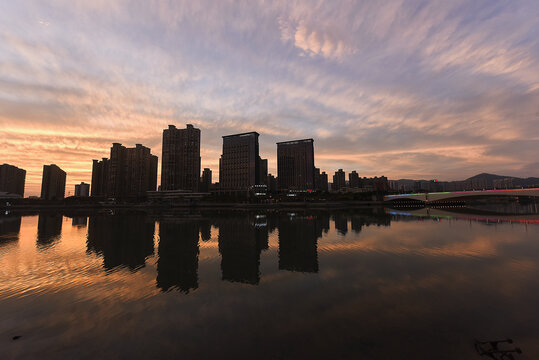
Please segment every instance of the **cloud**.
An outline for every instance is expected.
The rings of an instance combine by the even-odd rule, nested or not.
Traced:
[[[507,3],[502,1],[464,1],[438,2],[393,0],[388,2],[354,1],[325,2],[321,1],[205,1],[60,1],[43,2],[6,3],[0,15],[2,21],[0,59],[0,133],[3,149],[3,160],[28,169],[27,193],[38,191],[41,164],[64,161],[72,183],[90,180],[91,156],[106,157],[111,142],[143,143],[159,156],[161,132],[169,124],[193,123],[202,129],[202,166],[211,166],[217,179],[222,135],[251,130],[261,133],[261,154],[269,159],[269,171],[276,173],[275,142],[297,138],[315,138],[316,165],[330,173],[342,166],[347,172],[356,169],[367,176],[384,174],[391,177],[435,177],[441,179],[459,179],[481,171],[502,172],[508,175],[539,175],[534,152],[539,125],[536,106],[539,100],[539,30],[533,14],[539,12],[539,4],[532,0]]]

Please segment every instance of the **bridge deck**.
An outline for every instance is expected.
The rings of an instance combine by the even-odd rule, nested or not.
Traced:
[[[539,197],[539,188],[532,188],[530,189],[517,189],[495,190],[460,191],[454,192],[437,192],[427,193],[405,194],[386,195],[384,198],[385,201],[404,200],[417,200],[427,202],[438,201],[480,196],[518,196]]]

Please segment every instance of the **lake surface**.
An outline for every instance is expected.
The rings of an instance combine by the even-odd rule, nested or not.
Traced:
[[[470,214],[464,210],[441,209],[399,210],[379,209],[333,211],[221,212],[182,214],[117,213],[113,211],[91,214],[42,213],[29,216],[0,214],[0,347],[3,359],[177,358],[182,359],[238,358],[243,359],[482,359],[473,348],[474,339],[495,340],[511,337],[524,353],[516,359],[539,359],[539,215]]]

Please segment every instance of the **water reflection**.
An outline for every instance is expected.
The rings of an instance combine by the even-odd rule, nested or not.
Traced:
[[[211,223],[210,219],[206,218],[207,219],[201,219],[200,222],[200,234],[201,240],[205,242],[211,240]]]
[[[339,213],[333,216],[333,220],[335,224],[335,228],[338,232],[340,234],[345,236],[348,231],[348,219],[346,215],[347,214]]]
[[[89,222],[87,240],[87,252],[97,254],[103,257],[103,267],[107,270],[111,270],[117,267],[127,267],[132,271],[136,271],[145,265],[146,257],[154,254],[154,238],[155,223],[144,216],[145,215],[136,214],[132,215],[105,215],[91,216]]]
[[[198,288],[198,267],[199,245],[199,231],[206,237],[209,231],[209,224],[200,224],[195,221],[186,220],[182,221],[180,219],[178,223],[160,222],[159,229],[159,243],[158,252],[159,258],[157,264],[157,287],[165,291],[175,287],[181,291],[187,293],[192,289]]]
[[[7,350],[7,358],[79,358],[81,353],[95,359],[106,353],[119,358],[287,358],[445,359],[473,360],[477,357],[472,340],[511,336],[529,358],[539,358],[539,310],[539,252],[537,215],[495,215],[474,214],[465,210],[434,209],[403,212],[380,209],[320,210],[234,212],[203,212],[180,215],[135,213],[89,215],[87,228],[80,228],[79,221],[58,222],[57,214],[43,214],[39,217],[0,217],[0,238],[19,239],[16,247],[3,246],[0,261],[0,347]],[[63,238],[54,251],[36,251],[34,234],[37,226],[41,237]],[[128,322],[119,332],[116,326],[119,320]],[[18,341],[11,340],[14,335],[23,335]],[[123,267],[133,271],[112,271]]]
[[[19,235],[21,224],[21,216],[15,216],[5,215],[0,217],[0,247],[16,241],[19,239]]]
[[[61,238],[63,217],[61,214],[39,214],[38,222],[37,237],[37,244],[38,248],[43,249],[48,248],[52,246]]]
[[[87,226],[88,217],[86,216],[74,216],[72,219],[72,225],[73,227],[82,228]]]
[[[256,227],[248,213],[240,215],[220,218],[216,220],[216,224],[219,229],[218,242],[219,253],[221,254],[221,263],[222,279],[232,282],[237,282],[256,285],[260,280],[260,273],[259,269],[260,259],[260,255],[263,248],[267,248],[268,236],[267,227]]]
[[[314,273],[318,273],[318,264],[317,239],[321,237],[323,232],[329,228],[324,228],[326,218],[329,224],[329,216],[322,214],[317,217],[313,216],[281,216],[279,219],[278,232],[279,230],[279,269],[293,271]]]

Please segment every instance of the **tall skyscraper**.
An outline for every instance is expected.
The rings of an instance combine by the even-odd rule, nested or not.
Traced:
[[[257,184],[269,185],[267,184],[268,168],[268,160],[266,159],[260,159],[259,162],[259,180]]]
[[[94,159],[92,173],[92,196],[106,196],[118,198],[144,196],[147,191],[155,191],[157,184],[157,170],[158,160],[157,156],[151,154],[151,150],[143,145],[138,144],[133,148],[127,148],[118,143],[114,143],[111,149],[110,159],[103,158],[102,162]]]
[[[276,193],[278,189],[277,183],[277,179],[271,174],[268,174],[266,183],[267,187],[267,191],[271,193]]]
[[[25,183],[26,171],[15,166],[7,164],[2,164],[0,167],[0,191],[19,195],[24,198],[24,191]]]
[[[126,148],[126,167],[125,178],[123,182],[123,186],[125,190],[125,195],[130,196],[144,196],[147,191],[155,191],[157,184],[157,172],[158,160],[157,156],[151,154],[151,150],[149,148],[145,147],[140,144],[136,144],[135,148]]]
[[[301,190],[314,189],[314,152],[313,139],[305,139],[301,140],[297,140],[277,143],[277,165],[279,188],[282,190]]]
[[[260,135],[256,132],[249,132],[240,134],[223,136],[223,149],[219,164],[219,182],[221,189],[236,190],[245,190],[254,185],[260,184],[259,175],[260,175],[259,168],[260,164],[258,136]]]
[[[318,189],[321,191],[328,191],[329,189],[329,187],[328,176],[326,172],[322,172],[319,177],[318,183],[319,181]]]
[[[200,149],[200,129],[195,128],[190,124],[184,129],[177,129],[173,124],[163,131],[162,167],[161,174],[161,190],[188,190],[197,191],[199,186],[201,164]]]
[[[212,183],[212,173],[211,169],[205,167],[202,173],[200,185],[200,189],[198,189],[202,192],[208,192]]]
[[[359,188],[360,186],[360,179],[358,173],[355,171],[351,171],[353,172],[349,173],[349,187],[352,188]]]
[[[314,176],[315,190],[320,191],[328,191],[328,177],[326,173],[324,172],[321,173],[319,168],[315,168],[314,171]]]
[[[346,187],[346,184],[345,173],[342,169],[338,169],[340,170],[336,171],[334,176],[333,177],[332,189],[333,191],[337,191],[342,188]]]
[[[91,187],[91,197],[107,196],[108,192],[109,169],[110,165],[110,160],[107,158],[102,158],[101,162],[100,160],[93,160],[92,174]]]
[[[65,195],[66,172],[54,164],[50,165],[44,165],[43,172],[41,194],[41,199],[52,200],[63,199]]]

